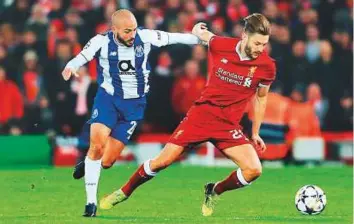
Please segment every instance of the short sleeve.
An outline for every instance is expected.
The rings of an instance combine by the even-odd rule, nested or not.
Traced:
[[[265,70],[265,74],[264,78],[262,78],[258,85],[260,87],[266,87],[270,86],[275,79],[276,77],[276,68],[275,61],[271,60],[273,61],[269,64]]]
[[[143,30],[138,30],[138,33],[142,41],[146,43],[150,43],[155,46],[158,47],[164,46],[168,45],[169,41],[169,38],[167,33],[163,31],[157,30],[141,29]]]

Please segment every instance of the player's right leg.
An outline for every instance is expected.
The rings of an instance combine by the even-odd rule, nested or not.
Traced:
[[[202,212],[204,216],[209,216],[213,213],[215,204],[218,197],[220,195],[227,191],[238,189],[249,185],[262,174],[262,167],[260,161],[256,152],[254,148],[251,144],[244,144],[238,146],[230,147],[222,150],[225,156],[230,159],[240,167],[237,170],[232,172],[228,177],[223,180],[216,183],[209,183],[205,185],[205,198],[204,202],[202,206]]]
[[[151,160],[148,160],[138,168],[134,174],[130,178],[127,183],[118,190],[103,198],[100,202],[100,209],[111,209],[115,205],[126,200],[139,186],[145,183],[150,180],[155,176],[156,176],[158,172],[166,168],[176,160],[180,156],[185,147],[169,143],[168,142],[164,148],[158,156]]]
[[[90,124],[90,146],[87,155],[85,159],[85,186],[87,199],[87,203],[85,208],[84,217],[91,217],[96,215],[97,201],[97,195],[98,185],[101,169],[102,157],[104,148],[111,133],[112,128],[116,125],[118,118],[118,114],[113,103],[113,97],[105,92],[103,89],[98,90],[98,91],[94,101],[93,110],[91,118],[88,122]]]
[[[96,216],[97,204],[97,195],[98,183],[100,175],[101,167],[101,160],[103,153],[103,149],[106,142],[111,131],[111,129],[103,124],[99,123],[91,123],[90,143],[90,147],[88,151],[87,155],[85,159],[85,185],[87,200],[83,216],[88,217],[92,217]]]

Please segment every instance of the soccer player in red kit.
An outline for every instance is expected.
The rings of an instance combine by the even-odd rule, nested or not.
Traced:
[[[124,186],[101,200],[100,205],[101,209],[109,209],[128,198],[137,187],[151,179],[161,170],[167,167],[179,157],[186,147],[191,145],[209,141],[215,145],[224,155],[238,165],[238,169],[234,171],[224,180],[214,183],[205,184],[205,199],[202,206],[202,212],[204,216],[209,216],[213,213],[216,197],[227,191],[244,187],[249,185],[262,174],[262,168],[255,147],[263,151],[267,148],[258,134],[265,110],[267,95],[270,85],[275,78],[275,62],[264,51],[269,39],[270,25],[265,16],[255,13],[245,18],[244,32],[241,39],[216,36],[208,31],[204,23],[196,24],[192,32],[208,45],[211,56],[212,70],[207,84],[201,96],[195,103],[170,138],[163,150],[156,158],[147,161],[142,165],[138,169]],[[255,117],[253,123],[251,140],[242,134],[242,128],[239,123],[247,105],[254,98],[253,104]]]

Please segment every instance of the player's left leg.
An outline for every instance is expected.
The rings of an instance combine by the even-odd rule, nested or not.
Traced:
[[[73,178],[76,179],[81,179],[85,174],[85,159],[89,148],[90,136],[90,124],[87,122],[86,122],[83,127],[80,135],[78,139],[78,148],[80,152],[79,158],[78,158],[72,174]]]
[[[230,159],[238,165],[239,167],[237,171],[233,171],[226,179],[222,181],[217,183],[214,190],[217,195],[220,195],[226,191],[237,189],[248,185],[260,176],[262,172],[262,166],[258,156],[254,147],[250,144],[243,144],[245,145],[236,146],[229,148],[223,150],[223,153]]]
[[[148,160],[138,168],[134,174],[130,178],[126,184],[118,190],[103,198],[100,202],[100,209],[111,209],[115,205],[124,201],[141,185],[152,179],[160,171],[166,168],[176,160],[180,156],[185,147],[169,143],[168,142],[164,148],[158,156],[151,160]]]
[[[124,120],[118,122],[112,130],[103,149],[102,166],[105,169],[110,168],[114,163],[117,158],[121,153],[124,149],[135,129],[140,120],[134,121],[122,121]],[[85,174],[85,161],[84,163],[86,153],[83,158],[84,159],[79,159],[74,169],[73,175],[74,179],[81,179]],[[83,128],[82,132],[79,138],[79,143],[80,147],[84,147],[88,145],[90,133],[90,124],[86,123]]]
[[[101,164],[103,169],[107,169],[111,167],[114,163],[123,150],[124,150],[125,144],[118,140],[112,137],[108,137],[106,144],[104,146],[103,151],[103,155],[101,160]],[[79,156],[82,158],[79,158],[77,163],[75,166],[73,174],[73,178],[76,179],[81,179],[84,175],[85,177],[85,159],[87,151],[86,152],[82,152],[82,156]]]
[[[215,199],[224,192],[244,187],[250,185],[253,180],[257,179],[261,175],[262,171],[262,167],[259,159],[255,149],[251,144],[245,144],[237,146],[231,147],[222,150],[223,154],[237,164],[239,167],[237,171],[233,171],[228,177],[223,180],[216,183],[210,183],[205,186],[205,200],[202,207],[202,211],[204,216],[210,216],[213,212],[215,203]]]
[[[111,167],[115,162],[118,157],[124,149],[125,148],[125,144],[119,140],[116,139],[112,137],[109,137],[104,148],[104,150],[102,160],[102,167],[103,169],[107,169]]]
[[[106,169],[110,168],[115,162],[118,157],[124,149],[126,147],[124,146],[128,144],[130,138],[138,124],[140,120],[130,121],[120,120],[113,129],[109,138],[104,148],[104,150],[102,160],[102,166],[105,170]]]

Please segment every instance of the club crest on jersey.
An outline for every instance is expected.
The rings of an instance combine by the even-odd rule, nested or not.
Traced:
[[[135,48],[135,56],[138,57],[142,57],[144,54],[144,49],[142,45],[137,45]]]
[[[92,114],[91,119],[94,119],[98,117],[98,109],[94,109],[93,113]]]
[[[252,66],[249,68],[248,77],[253,77],[255,72],[257,68],[257,66]]]

